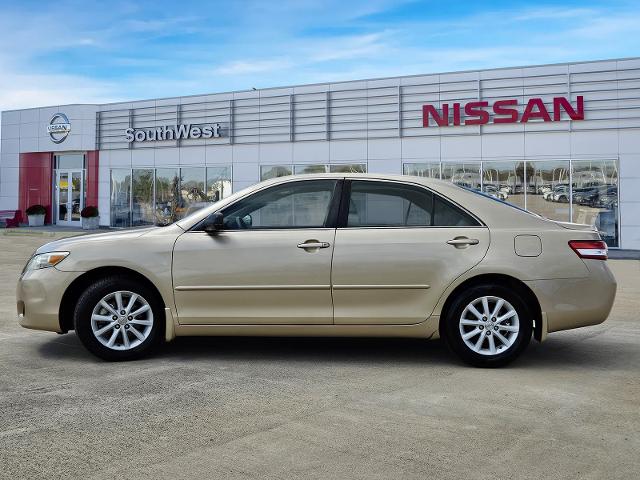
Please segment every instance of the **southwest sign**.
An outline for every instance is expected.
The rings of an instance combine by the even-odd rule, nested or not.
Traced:
[[[216,124],[201,126],[188,124],[170,125],[148,129],[139,129],[129,128],[125,129],[125,137],[128,143],[134,142],[171,140],[190,139],[204,139],[217,138],[221,137],[221,125],[217,123]]]
[[[499,100],[491,104],[486,101],[474,101],[463,104],[459,103],[443,104],[439,112],[434,105],[427,104],[422,106],[423,127],[429,127],[431,118],[435,124],[431,123],[432,126],[438,126],[481,125],[490,123],[490,112],[494,113],[491,123],[499,124],[512,123],[526,123],[534,119],[538,119],[544,122],[560,121],[563,110],[571,120],[584,120],[584,96],[577,96],[575,108],[566,97],[554,97],[552,104],[552,111],[548,110],[541,98],[533,98],[529,99],[521,116],[517,108],[518,104],[518,99]],[[462,121],[462,112],[466,116]]]

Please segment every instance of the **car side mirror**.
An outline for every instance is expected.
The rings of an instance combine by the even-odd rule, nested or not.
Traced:
[[[203,226],[203,230],[207,233],[211,235],[215,234],[222,230],[224,225],[224,215],[220,212],[215,212],[208,216],[205,220]]]

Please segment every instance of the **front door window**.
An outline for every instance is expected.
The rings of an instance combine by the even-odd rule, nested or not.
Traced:
[[[296,182],[290,182],[272,187],[256,193],[235,203],[223,211],[224,215],[224,230],[263,229],[278,229],[321,228],[326,226],[328,219],[330,206],[337,180],[307,180]]]

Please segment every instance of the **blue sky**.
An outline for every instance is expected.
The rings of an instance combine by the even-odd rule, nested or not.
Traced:
[[[285,0],[198,2],[184,0],[162,1],[13,1],[0,0],[0,110],[69,103],[88,103],[184,95],[306,83],[483,68],[640,56],[640,1],[571,1],[557,2],[487,1]]]

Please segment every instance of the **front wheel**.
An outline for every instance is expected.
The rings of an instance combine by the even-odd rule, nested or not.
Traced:
[[[443,326],[444,337],[451,349],[469,364],[481,367],[496,367],[508,364],[520,355],[530,342],[533,328],[533,318],[523,299],[514,291],[501,285],[481,285],[462,292],[453,302]]]
[[[157,294],[145,285],[126,277],[116,276],[99,280],[88,287],[79,298],[74,314],[75,329],[78,336],[88,350],[102,359],[111,361],[136,359],[148,353],[163,339],[162,331],[164,327],[164,313]]]

